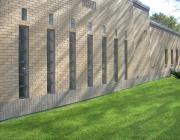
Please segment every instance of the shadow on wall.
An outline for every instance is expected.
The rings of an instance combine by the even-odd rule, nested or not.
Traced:
[[[144,38],[144,29],[146,29],[147,25],[143,24],[147,20],[141,16],[141,12],[135,17],[137,18],[134,22],[138,28],[133,31],[135,36],[137,37],[137,44],[130,45],[128,63],[131,68],[133,64],[133,70],[128,70],[132,73],[134,73],[134,78],[132,74],[126,82],[124,79],[124,74],[122,70],[124,67],[124,55],[120,56],[119,59],[121,63],[119,66],[119,83],[113,83],[114,79],[113,75],[109,77],[107,85],[103,85],[92,88],[80,89],[75,91],[67,90],[59,94],[47,95],[46,92],[41,94],[46,95],[41,97],[40,96],[29,98],[31,99],[20,100],[1,102],[0,112],[3,112],[1,118],[9,118],[13,116],[19,116],[48,109],[59,106],[61,106],[72,103],[102,95],[109,92],[115,91],[119,89],[127,88],[140,83],[159,78],[162,73],[163,62],[152,70],[150,64],[151,59],[150,52],[146,51],[141,52],[143,53],[138,53],[139,50],[144,47],[144,45],[148,45],[148,35]],[[30,25],[30,30],[31,28],[34,32],[31,37],[35,36],[38,31],[43,30],[44,34],[39,36],[35,40],[31,40],[32,52],[44,52],[43,54],[34,56],[32,58],[30,61],[31,65],[30,69],[32,72],[30,76],[31,79],[35,78],[37,79],[42,76],[44,80],[39,81],[33,85],[33,94],[35,94],[45,87],[40,86],[47,82],[46,79],[46,72],[42,71],[48,69],[45,61],[46,53],[46,43],[47,42],[43,43],[43,47],[35,48],[39,45],[42,45],[42,40],[46,39],[46,32],[47,28],[37,29],[36,27],[40,24],[44,24],[43,22],[47,15],[42,16],[38,18],[38,19],[35,23]],[[125,8],[120,8],[120,15],[118,9],[111,13],[110,17],[113,15],[117,14],[117,20],[113,23],[114,27],[118,27],[119,31],[118,37],[120,41],[119,46],[120,50],[124,52],[124,33],[130,25],[126,25],[129,17],[134,15],[127,14],[131,7],[126,6],[127,3],[123,1],[120,5],[122,7],[127,7]],[[56,42],[56,46],[61,46],[63,42],[68,42],[67,36],[61,34],[68,31],[68,21],[70,16],[69,13],[73,13],[75,17],[78,13],[74,12],[76,8],[80,3],[76,3],[76,4],[69,8],[68,16],[67,18],[67,13],[63,13],[60,19],[64,19],[60,25],[55,23],[54,27],[63,32],[58,34],[63,35],[60,42]],[[109,1],[98,11],[98,15],[93,17],[92,21],[94,21],[95,27],[94,29],[95,35],[99,35],[98,33],[103,22],[107,21],[106,25],[110,25],[113,22],[107,19],[105,21],[103,16],[98,16],[105,14],[109,11],[103,7],[108,7],[113,3]],[[113,50],[114,38],[114,31],[108,31],[107,35],[109,40],[108,44]],[[62,65],[65,63],[63,58],[67,58],[68,50],[60,55],[56,61],[57,65]],[[77,81],[81,81],[81,78],[87,76],[87,69],[86,62],[84,68],[77,77]],[[101,73],[102,68],[100,63],[98,67],[96,63],[96,69],[94,73],[94,81]],[[53,5],[49,8],[54,10],[55,13],[62,9],[64,6],[69,4],[68,1],[63,3],[62,7],[57,7],[57,5]],[[82,18],[77,22],[88,21],[89,16],[94,14],[90,11],[83,15]],[[151,41],[152,49],[157,47],[156,43],[157,43],[162,39],[161,36],[157,36],[152,45]],[[77,43],[79,43],[83,38],[87,38],[87,33],[85,32],[81,36],[77,36]],[[164,52],[157,55],[155,60],[152,61],[156,62],[158,60],[162,60]],[[93,54],[94,58],[98,58],[103,53],[97,51]],[[113,67],[114,54],[110,54],[107,60],[112,60],[111,62]],[[78,45],[79,50],[83,49],[87,44],[85,40],[80,48]],[[13,41],[13,43],[17,44],[18,36]],[[142,74],[141,71],[148,68],[150,69]],[[65,68],[69,69],[69,63],[66,64]],[[123,19],[124,14],[125,16],[126,14],[128,19]],[[99,42],[100,42],[102,38],[98,36]],[[58,4],[59,6],[61,2],[59,0]],[[136,73],[141,74],[143,75],[136,75]],[[134,65],[134,60],[137,62]],[[101,42],[99,45],[101,49]],[[38,69],[33,70],[34,67]],[[3,63],[3,64],[5,68],[5,63]],[[38,8],[37,6],[34,10]],[[76,23],[79,25],[81,23]],[[145,46],[147,48],[149,46]]]

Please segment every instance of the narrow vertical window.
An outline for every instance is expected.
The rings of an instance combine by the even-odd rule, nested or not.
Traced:
[[[53,25],[53,23],[54,17],[52,13],[50,14],[49,15],[49,20],[48,23],[49,21],[49,25]]]
[[[165,65],[169,64],[168,63],[168,49],[165,49]]]
[[[87,44],[88,50],[87,48],[88,62],[88,87],[92,87],[93,85],[93,35],[88,35],[87,40]]]
[[[126,39],[124,42],[125,47],[124,45],[124,62],[125,68],[124,66],[125,72],[125,77],[124,77],[126,81],[128,78],[128,42]]]
[[[76,22],[74,18],[71,18],[70,20],[69,27],[70,25],[70,29],[75,29],[76,27]]]
[[[171,50],[171,64],[172,66],[174,62],[173,58],[174,60],[173,51],[174,50]]]
[[[70,52],[69,58],[69,62],[70,60],[69,65],[70,69],[69,72],[69,77],[70,75],[69,80],[70,84],[69,82],[70,89],[75,90],[76,88],[76,33],[74,32],[70,32],[69,35],[69,54]]]
[[[28,66],[28,55],[29,39],[29,31],[28,27],[22,26],[20,26],[19,29],[19,98],[28,98],[29,96],[28,90],[29,88],[29,84],[28,80],[29,82]]]
[[[107,83],[107,37],[103,37],[102,40],[102,83],[105,84]]]
[[[27,19],[27,9],[26,8],[22,8],[21,13],[21,19],[26,21]]]
[[[179,61],[179,53],[177,48],[176,50],[176,65],[178,65]]]
[[[118,29],[115,29],[115,35],[117,38],[118,34]]]
[[[87,29],[89,32],[92,32],[92,22],[88,22]]]
[[[102,28],[102,33],[105,34],[106,34],[106,25],[103,25]]]
[[[47,32],[47,90],[48,94],[51,94],[55,93],[55,31],[53,30],[48,29]]]
[[[114,81],[117,82],[118,82],[118,39],[114,39]]]

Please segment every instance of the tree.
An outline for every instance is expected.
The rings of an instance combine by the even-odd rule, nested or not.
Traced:
[[[180,23],[178,23],[177,26],[177,31],[179,31],[180,33]]]
[[[167,27],[172,29],[172,30],[180,32],[180,22],[179,24],[176,18],[172,16],[168,16],[160,12],[161,13],[156,13],[151,16],[151,19],[157,22],[158,23],[159,23]]]

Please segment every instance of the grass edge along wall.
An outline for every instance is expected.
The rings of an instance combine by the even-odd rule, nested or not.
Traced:
[[[99,96],[115,91],[131,87],[135,85],[164,77],[169,75],[170,67],[179,71],[179,57],[180,35],[177,33],[154,22],[149,20],[149,8],[138,1],[120,0],[109,1],[101,0],[97,0],[93,1],[92,6],[87,4],[88,0],[65,1],[61,0],[33,1],[16,1],[2,0],[0,4],[1,13],[0,32],[0,104],[0,120],[4,120],[10,118],[45,110]],[[21,28],[26,29],[21,32]],[[22,54],[19,52],[27,52]]]

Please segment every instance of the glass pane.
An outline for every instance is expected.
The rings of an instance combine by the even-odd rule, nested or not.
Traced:
[[[114,81],[117,82],[118,82],[118,39],[114,39]]]
[[[93,86],[93,36],[92,35],[88,35],[87,41],[88,39],[87,44],[88,42],[87,46],[88,44],[88,86],[91,87]]]
[[[20,26],[19,29],[19,97],[22,98],[27,98],[28,96],[28,27]]]
[[[107,74],[107,47],[106,49],[107,45],[107,38],[105,37],[103,37],[102,42],[102,83],[105,84],[107,83],[106,72]]]
[[[47,92],[50,94],[55,93],[55,82],[54,84],[55,80],[55,31],[53,30],[48,30],[47,33]]]
[[[70,32],[69,37],[69,41],[70,49],[69,47],[70,51],[68,52],[70,52],[69,56],[70,58],[69,62],[70,66],[70,72],[69,70],[70,74],[69,72],[70,78],[70,84],[69,82],[70,86],[70,89],[76,89],[76,33],[72,32]]]
[[[26,8],[22,8],[22,20],[27,20],[27,9]]]

